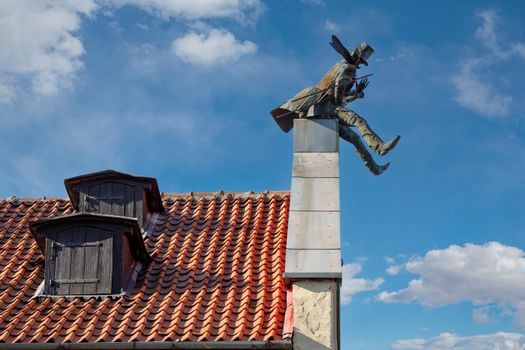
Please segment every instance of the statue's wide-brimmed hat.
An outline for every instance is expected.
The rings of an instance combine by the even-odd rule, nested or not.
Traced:
[[[357,45],[350,53],[348,50],[342,43],[337,36],[333,35],[330,44],[348,63],[357,67],[361,64],[364,64],[368,66],[367,59],[373,54],[374,50],[368,43],[364,42]]]
[[[374,50],[368,43],[364,42],[356,46],[351,53],[351,55],[354,61],[357,65],[362,64],[368,65],[367,61],[372,54],[373,54]]]

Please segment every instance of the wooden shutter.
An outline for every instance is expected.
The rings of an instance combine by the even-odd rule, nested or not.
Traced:
[[[103,214],[132,217],[137,217],[137,210],[142,204],[142,196],[138,202],[136,197],[139,192],[141,197],[143,191],[132,184],[121,182],[103,182],[90,185],[83,186],[80,196],[80,210],[84,212],[91,212]]]
[[[113,231],[91,226],[81,225],[57,232],[54,237],[48,237],[48,251],[45,258],[49,261],[49,268],[46,274],[47,290],[49,294],[64,295],[112,294],[113,256]]]

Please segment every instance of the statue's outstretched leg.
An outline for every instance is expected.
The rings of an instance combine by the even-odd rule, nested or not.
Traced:
[[[365,119],[360,116],[356,113],[344,107],[340,106],[336,108],[336,113],[342,123],[348,125],[357,127],[363,138],[366,142],[375,152],[381,156],[385,155],[392,149],[396,146],[401,136],[398,135],[390,141],[388,143],[384,143],[380,137],[370,128]]]
[[[389,162],[384,165],[378,165],[374,160],[361,140],[357,133],[354,132],[349,125],[340,124],[339,129],[339,133],[340,137],[349,142],[353,144],[357,152],[364,163],[368,168],[373,175],[379,175],[389,167]]]

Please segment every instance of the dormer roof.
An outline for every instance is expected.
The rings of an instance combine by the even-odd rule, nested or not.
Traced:
[[[151,177],[135,176],[113,170],[106,170],[98,172],[90,173],[65,179],[64,183],[73,208],[78,211],[79,209],[80,190],[79,185],[101,182],[124,181],[143,185],[145,192],[147,209],[151,212],[161,212],[164,210],[161,197],[156,179]]]
[[[48,228],[53,228],[68,224],[91,225],[101,224],[105,225],[110,224],[119,225],[129,227],[129,231],[128,238],[131,246],[130,252],[134,259],[145,264],[149,263],[151,259],[146,249],[139,225],[137,219],[133,218],[117,216],[95,214],[89,213],[77,213],[69,215],[42,219],[30,223],[29,227],[31,232],[35,238],[42,252],[45,254],[45,236],[42,232]]]

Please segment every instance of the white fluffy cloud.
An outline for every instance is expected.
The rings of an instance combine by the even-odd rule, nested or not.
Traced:
[[[402,269],[402,265],[390,265],[392,266],[388,266],[386,270],[387,274],[392,275],[397,275],[401,270]]]
[[[487,350],[521,350],[525,349],[525,335],[521,334],[513,333],[498,332],[498,333],[462,337],[449,333],[443,333],[436,337],[429,339],[414,339],[400,340],[392,344],[392,348],[398,350]]]
[[[55,94],[60,88],[69,86],[78,70],[82,68],[83,64],[80,58],[84,52],[83,44],[77,35],[81,22],[81,16],[92,14],[96,8],[96,3],[92,0],[57,1],[53,0],[4,0],[0,8],[0,47],[4,48],[0,53],[0,101],[7,102],[14,100],[16,86],[23,80],[29,81],[34,91],[41,94]]]
[[[396,260],[393,258],[388,256],[386,257],[385,258],[385,262],[389,265],[385,270],[386,273],[392,276],[395,275],[399,274],[399,272],[403,269],[403,265],[401,264],[396,264]]]
[[[496,23],[498,19],[495,11],[491,10],[481,11],[476,15],[482,19],[481,25],[477,29],[475,33],[476,38],[484,45],[493,53],[497,54],[501,50],[496,33]]]
[[[392,292],[381,292],[376,299],[387,303],[400,302],[404,303],[417,302],[430,307],[437,307],[466,301],[478,305],[507,305],[517,310],[515,321],[518,327],[525,327],[525,316],[522,322],[518,315],[525,312],[525,254],[523,250],[496,242],[491,242],[483,245],[469,244],[462,246],[453,245],[445,249],[439,250],[431,250],[423,257],[414,258],[405,264],[405,270],[414,274],[419,274],[419,278],[411,280],[406,288]]]
[[[52,95],[64,88],[70,87],[84,65],[82,59],[85,49],[81,38],[78,33],[81,27],[83,17],[93,16],[99,11],[128,5],[137,7],[151,14],[165,18],[199,19],[208,18],[232,18],[238,21],[248,23],[254,21],[265,6],[258,0],[76,0],[3,0],[0,9],[0,47],[4,48],[0,53],[0,103],[8,103],[14,101],[21,86],[30,85],[35,93],[45,95]],[[209,60],[228,60],[235,59],[244,54],[255,52],[257,46],[250,41],[238,42],[231,33],[221,30],[211,30],[207,36],[191,33],[177,40],[177,52],[181,52],[187,60],[205,62]],[[203,49],[202,45],[211,45]],[[203,51],[205,56],[198,56]]]
[[[525,59],[525,43],[517,43],[513,45],[512,52],[517,54],[523,58]]]
[[[508,95],[497,93],[492,85],[487,80],[483,81],[476,71],[477,66],[484,65],[483,60],[468,60],[462,63],[461,72],[453,77],[452,81],[456,88],[458,93],[456,99],[460,105],[470,109],[481,115],[491,117],[503,117],[508,115],[510,106],[512,101],[512,97]]]
[[[152,14],[166,18],[182,16],[191,19],[209,18],[232,17],[242,21],[250,21],[256,19],[259,14],[264,10],[264,5],[258,0],[100,0],[101,3],[116,6],[132,5],[140,8]]]
[[[338,23],[329,19],[328,18],[325,22],[325,30],[332,33],[338,33],[340,30],[341,29]]]
[[[475,323],[478,324],[486,324],[491,323],[490,308],[488,307],[481,307],[473,310],[472,318]]]
[[[461,68],[459,72],[450,79],[457,91],[456,100],[460,105],[477,113],[483,116],[490,117],[504,117],[508,115],[512,101],[512,96],[502,93],[497,93],[498,89],[495,85],[491,78],[492,69],[497,62],[499,64],[510,59],[515,56],[525,58],[525,43],[510,43],[504,40],[497,32],[497,26],[499,19],[497,13],[493,10],[477,12],[477,16],[481,19],[481,23],[475,32],[475,37],[485,48],[488,51],[480,54],[476,57],[471,57],[464,60],[460,63]]]
[[[342,267],[342,272],[341,301],[342,305],[350,303],[352,296],[362,292],[376,290],[383,284],[384,280],[381,278],[373,279],[373,280],[361,278],[355,278],[362,270],[362,265],[359,261],[354,263],[346,264]]]
[[[173,41],[172,46],[172,52],[178,57],[185,62],[200,65],[211,66],[217,64],[234,61],[243,55],[255,53],[257,50],[257,45],[250,41],[246,41],[242,42],[236,39],[232,33],[223,29],[210,29],[207,34],[191,32],[184,36]]]
[[[13,86],[5,82],[2,80],[6,78],[1,76],[0,76],[0,104],[6,104],[14,102],[16,98],[16,94],[14,90]]]

